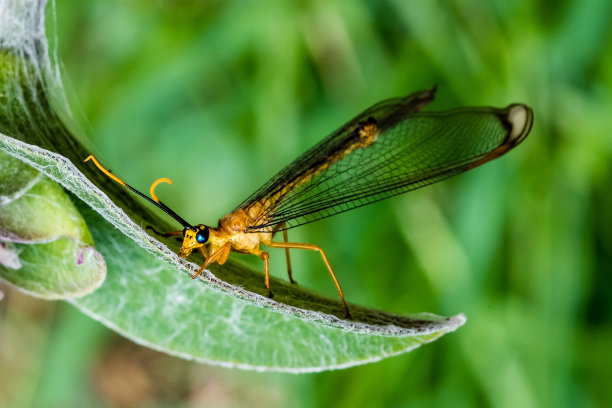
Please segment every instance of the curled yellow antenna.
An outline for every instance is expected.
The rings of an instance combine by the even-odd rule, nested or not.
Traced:
[[[149,197],[127,184],[107,170],[99,163],[93,155],[89,155],[84,161],[85,162],[92,160],[99,170],[103,172],[107,176],[116,182],[143,198],[152,203],[163,211],[169,215],[186,228],[193,229],[196,228],[192,226],[175,212],[160,201],[154,193],[154,190],[157,185],[162,182],[167,182],[172,184],[171,180],[165,178],[161,178],[155,181],[152,185],[150,191],[152,198]]]
[[[160,178],[155,181],[152,184],[150,188],[150,195],[155,202],[159,203],[160,201],[156,195],[154,191],[158,184],[164,182],[168,183],[172,185],[173,184],[171,180],[167,178]]]
[[[93,155],[89,155],[84,161],[85,162],[92,160],[98,169],[101,171],[107,176],[118,183],[124,186],[127,186],[127,184],[113,174],[102,166]]]

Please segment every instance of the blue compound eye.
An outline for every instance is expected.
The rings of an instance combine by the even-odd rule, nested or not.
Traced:
[[[196,237],[195,237],[197,242],[202,244],[207,242],[209,237],[209,232],[208,228],[205,227],[204,229],[199,231],[196,235]]]

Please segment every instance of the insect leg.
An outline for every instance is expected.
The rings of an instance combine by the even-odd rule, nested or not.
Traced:
[[[209,255],[207,250],[205,246],[202,246],[198,248],[201,254],[204,258],[206,260],[208,259]]]
[[[197,278],[202,272],[204,269],[214,262],[219,258],[223,258],[227,252],[231,249],[231,243],[227,243],[221,247],[216,251],[206,258],[206,260],[196,273],[190,278],[194,279]],[[201,251],[202,255],[206,255],[204,251]]]
[[[269,277],[269,254],[266,252],[261,251],[258,255],[260,258],[264,260],[265,279],[265,283],[268,293],[268,297],[270,298],[274,297],[270,288]]]
[[[342,290],[340,285],[323,250],[319,246],[312,244],[297,243],[283,242],[267,242],[266,245],[277,248],[287,248],[302,249],[318,251],[321,255],[326,266],[334,282],[344,307],[346,313],[345,318],[352,318]]]
[[[177,236],[181,235],[180,236],[184,235],[182,230],[177,231],[173,231],[166,233],[161,233],[151,226],[147,226],[146,229],[148,229],[152,231],[155,234],[159,236],[166,237]]]
[[[292,274],[291,262],[290,259],[289,249],[288,246],[285,250],[287,265],[287,270],[289,279],[292,284],[297,284],[297,282],[293,279]],[[284,229],[286,226],[284,222],[281,226],[282,229],[283,227],[283,234],[284,242],[288,244],[288,234],[286,229]]]

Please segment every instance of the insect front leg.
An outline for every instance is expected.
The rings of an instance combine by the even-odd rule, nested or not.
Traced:
[[[194,279],[198,277],[202,272],[207,267],[214,262],[221,264],[225,263],[229,255],[231,248],[231,244],[228,242],[215,251],[213,251],[208,257],[207,251],[201,247],[200,248],[201,253],[206,259],[204,263],[198,270],[191,278]]]
[[[148,229],[152,231],[155,235],[167,238],[167,237],[176,236],[181,236],[183,235],[183,231],[181,230],[177,231],[173,231],[166,233],[162,233],[158,231],[153,227],[151,226],[147,226],[146,229]]]
[[[206,246],[202,246],[198,248],[202,256],[204,257],[205,261],[209,258],[208,249],[207,251]]]

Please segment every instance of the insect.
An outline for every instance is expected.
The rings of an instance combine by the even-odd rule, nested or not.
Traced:
[[[149,197],[130,186],[101,166],[93,156],[87,157],[107,176],[154,204],[184,226],[183,230],[160,233],[151,228],[157,234],[165,237],[182,236],[183,242],[178,255],[185,258],[197,249],[206,260],[192,278],[199,276],[204,269],[213,263],[224,264],[231,251],[259,256],[264,262],[265,280],[268,296],[272,297],[269,276],[269,253],[261,249],[261,245],[285,250],[289,280],[293,283],[289,249],[300,249],[318,251],[335,285],[344,308],[346,318],[352,318],[341,287],[324,251],[318,245],[288,242],[287,229],[289,229],[434,183],[481,165],[502,155],[521,143],[529,133],[533,120],[533,111],[524,104],[512,104],[505,108],[479,107],[461,108],[440,112],[420,112],[424,107],[434,99],[435,88],[403,97],[386,100],[372,106],[315,145],[282,170],[232,211],[220,220],[217,227],[190,224],[160,201],[155,194],[155,187],[162,182],[172,182],[167,178],[158,179],[151,185]],[[283,235],[283,241],[272,240],[280,230]]]

